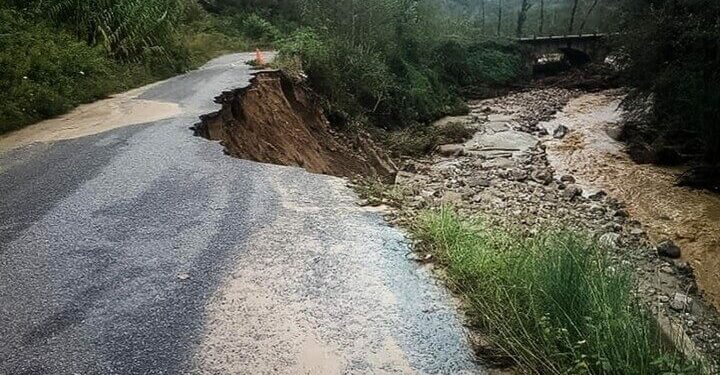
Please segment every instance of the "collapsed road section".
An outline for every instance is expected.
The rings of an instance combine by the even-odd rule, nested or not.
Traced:
[[[311,172],[346,177],[359,175],[376,177],[385,181],[393,181],[396,169],[389,157],[372,142],[369,136],[361,132],[339,134],[332,129],[322,110],[319,99],[310,89],[279,71],[264,71],[255,73],[248,87],[225,92],[214,100],[222,106],[221,110],[201,117],[201,122],[194,127],[196,135],[221,142],[228,154],[240,158],[260,162],[301,167]]]

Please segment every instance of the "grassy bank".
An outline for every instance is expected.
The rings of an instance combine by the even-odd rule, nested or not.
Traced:
[[[436,211],[427,211],[418,218],[413,230],[425,250],[432,253],[446,269],[448,280],[468,305],[470,316],[492,343],[527,373],[546,374],[700,374],[702,370],[665,343],[652,318],[632,295],[633,283],[629,271],[610,263],[603,248],[591,240],[575,233],[556,232],[533,236],[520,235],[504,229],[490,227],[475,219],[462,218],[449,208]]]
[[[176,75],[201,65],[210,59],[226,53],[252,50],[272,45],[282,34],[267,21],[253,13],[230,13],[221,15],[208,12],[194,0],[100,1],[64,1],[48,2],[38,1],[0,0],[0,76],[0,134],[17,129],[29,124],[65,113],[80,104],[94,101],[122,91]]]

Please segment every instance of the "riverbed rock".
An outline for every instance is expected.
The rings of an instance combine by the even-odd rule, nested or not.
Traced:
[[[463,144],[446,144],[438,146],[438,153],[443,156],[450,157],[454,157],[461,156],[465,154],[465,150]]]
[[[525,171],[521,169],[512,169],[508,175],[509,179],[520,182],[526,180],[528,177],[528,173]]]
[[[614,217],[619,218],[628,218],[629,216],[629,214],[627,210],[623,209],[617,209],[613,214]]]
[[[539,142],[537,138],[527,133],[510,130],[496,133],[477,133],[471,140],[466,143],[466,148],[471,151],[474,151],[481,154],[494,155],[500,152],[510,152],[514,154],[528,150],[537,146]]]
[[[506,131],[510,130],[510,126],[508,122],[486,122],[488,123],[483,124],[483,129],[485,129],[485,131],[493,133],[497,133]]]
[[[546,185],[550,183],[552,180],[552,175],[548,170],[544,169],[537,169],[532,172],[530,176],[532,180],[538,183]]]
[[[465,182],[467,186],[472,188],[483,187],[487,187],[491,186],[491,182],[488,178],[479,177],[475,176],[477,177],[472,177],[466,180],[466,182]]]
[[[570,184],[562,192],[562,196],[567,200],[572,200],[579,196],[581,196],[583,190],[579,186]]]
[[[514,167],[517,163],[509,158],[503,157],[497,157],[499,158],[494,158],[486,161],[481,164],[482,168],[487,169],[500,168],[502,169]]]
[[[598,190],[588,194],[588,198],[595,201],[598,201],[602,199],[607,196],[607,193],[605,191],[601,190]]]
[[[677,292],[674,295],[669,305],[673,310],[680,311],[684,311],[689,309],[692,299],[685,294]]]
[[[561,139],[565,137],[569,131],[567,127],[563,125],[559,125],[553,132],[553,137],[557,139]]]
[[[571,175],[563,175],[560,179],[560,181],[566,184],[572,184],[576,182],[576,179]]]
[[[620,123],[610,123],[605,126],[605,133],[612,139],[618,141],[620,140],[623,134],[623,125]]]
[[[664,240],[658,244],[656,248],[658,255],[674,259],[681,257],[681,249],[670,240]]]

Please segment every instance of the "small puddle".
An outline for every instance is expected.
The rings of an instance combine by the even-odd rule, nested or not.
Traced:
[[[546,143],[549,162],[559,175],[572,174],[582,187],[592,189],[602,189],[625,203],[632,216],[641,222],[653,242],[668,239],[675,241],[683,249],[683,258],[693,266],[700,287],[716,308],[720,308],[720,230],[720,195],[704,191],[675,186],[675,180],[683,169],[635,164],[623,150],[623,145],[609,136],[616,130],[622,115],[619,105],[623,95],[619,91],[610,90],[602,92],[583,95],[572,100],[554,119],[541,125],[551,130],[559,125],[564,125],[571,130],[562,140],[551,140]]]

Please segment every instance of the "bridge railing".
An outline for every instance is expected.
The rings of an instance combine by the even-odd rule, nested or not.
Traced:
[[[596,33],[584,34],[570,34],[558,35],[542,36],[534,35],[531,37],[523,37],[514,39],[519,42],[546,41],[569,40],[588,39],[603,38],[605,37],[619,35],[619,33],[602,33],[594,32]]]

